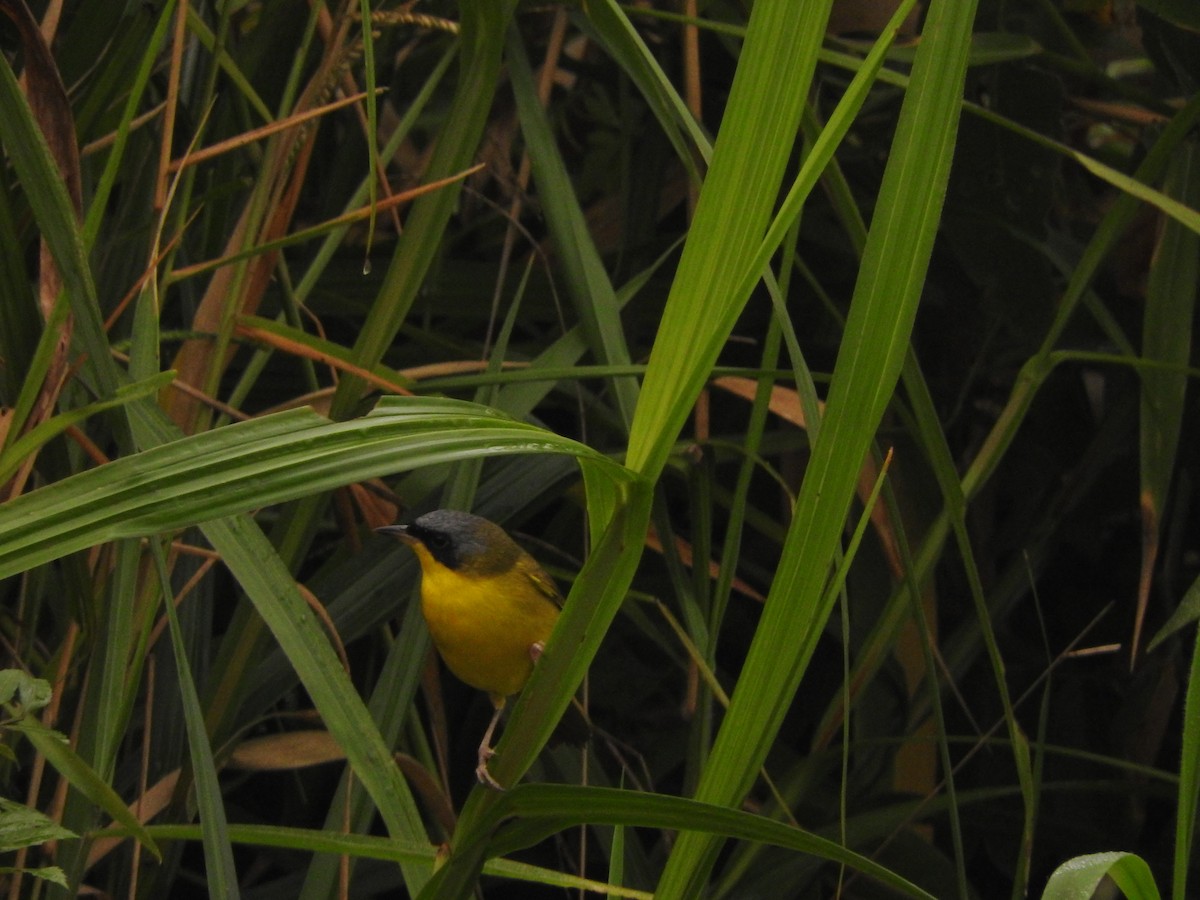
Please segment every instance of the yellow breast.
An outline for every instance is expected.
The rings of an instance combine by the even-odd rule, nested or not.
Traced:
[[[520,565],[500,575],[480,577],[446,568],[422,553],[423,548],[417,548],[422,564],[421,600],[423,613],[435,645],[446,664],[455,675],[469,685],[488,692],[496,700],[520,692],[532,671],[531,645],[548,640],[558,615],[558,608]]]

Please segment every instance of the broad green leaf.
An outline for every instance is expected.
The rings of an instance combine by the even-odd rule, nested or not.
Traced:
[[[415,467],[492,453],[557,452],[592,458],[613,478],[622,479],[621,467],[583,445],[468,402],[424,398],[385,398],[368,417],[336,424],[307,409],[289,411],[203,433],[131,455],[22,496],[0,506],[0,579],[97,543],[128,537],[143,537],[306,496],[356,481]]]
[[[55,840],[71,839],[78,836],[38,811],[4,798],[0,798],[0,851],[5,853]]]

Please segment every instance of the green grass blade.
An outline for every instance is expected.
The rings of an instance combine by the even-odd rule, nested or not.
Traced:
[[[1141,170],[1132,177],[1060,141],[1053,139],[979,104],[963,101],[965,111],[1007,129],[1037,145],[1074,161],[1091,174],[1130,196],[1135,197],[1158,209],[1193,231],[1200,231],[1200,211],[1183,203],[1150,186],[1153,177],[1146,178]],[[826,49],[821,55],[823,61],[854,71],[862,65],[862,61],[857,57]],[[880,81],[908,89],[910,78],[885,68],[880,74]],[[1192,94],[1188,106],[1200,98]],[[1181,116],[1188,119],[1188,113],[1184,109]],[[1153,170],[1153,165],[1146,167],[1139,167]]]
[[[230,840],[240,845],[271,848],[312,853],[335,854],[384,862],[433,864],[438,849],[427,842],[405,841],[383,836],[363,834],[340,834],[335,830],[315,830],[292,827],[246,824],[234,824],[229,827]],[[492,859],[484,867],[484,874],[533,884],[608,893],[612,896],[634,900],[653,900],[650,893],[584,879],[555,870],[505,859]],[[151,825],[146,831],[164,841],[196,841],[203,838],[199,827],[194,825]]]
[[[833,158],[834,153],[855,120],[872,87],[897,34],[915,5],[915,0],[904,0],[896,9],[887,27],[873,46],[814,142],[768,230],[743,282],[736,291],[737,295],[748,294],[798,216],[807,197]]]
[[[766,229],[798,129],[806,91],[814,70],[821,28],[828,15],[829,3],[822,0],[756,3],[708,173],[653,348],[629,443],[629,467],[656,478],[747,297],[734,294]]]
[[[411,603],[405,611],[403,621],[381,670],[368,704],[368,710],[379,727],[387,746],[396,746],[409,708],[415,696],[430,644],[419,603]],[[351,770],[344,775],[332,800],[325,821],[325,834],[336,834],[344,829],[348,820],[350,833],[368,833],[375,813],[368,796],[361,788]],[[313,860],[306,872],[303,886],[297,895],[298,900],[318,900],[335,896],[341,867],[341,857],[323,853]],[[347,805],[347,790],[351,794]]]
[[[101,393],[108,395],[116,389],[119,380],[101,324],[96,291],[71,199],[45,139],[34,118],[7,58],[0,58],[0,128],[6,152],[16,172],[44,239],[47,243],[58,267],[75,317],[76,336],[88,358],[88,369],[95,373]]]
[[[129,811],[126,805],[104,779],[77,754],[73,751],[63,735],[44,726],[31,717],[18,722],[9,724],[8,727],[25,735],[39,752],[72,786],[123,827],[157,857],[162,858],[155,842],[146,830]]]
[[[152,396],[173,379],[173,374],[168,372],[134,383],[119,387],[111,398],[71,410],[44,421],[23,435],[0,453],[0,483],[5,482],[30,454],[34,453],[47,442],[72,427],[101,412]]]
[[[208,523],[202,527],[292,664],[326,726],[343,750],[356,775],[372,798],[391,836],[417,841],[424,836],[424,827],[408,786],[328,638],[269,541],[247,517],[238,517]],[[425,865],[403,866],[404,879],[411,893],[418,891],[430,874]]]
[[[556,145],[550,125],[538,99],[532,73],[518,33],[510,28],[507,57],[522,128],[541,205],[555,242],[555,255],[565,269],[565,281],[595,358],[600,363],[622,365],[632,362],[620,318],[620,304],[591,235],[567,170]],[[633,379],[615,379],[613,385],[622,417],[627,425],[631,422],[637,402],[637,385]]]
[[[161,8],[154,31],[139,63],[134,82],[129,91],[113,145],[109,150],[104,169],[91,197],[82,231],[85,246],[92,247],[103,223],[109,200],[122,162],[129,137],[130,125],[134,118],[158,58],[158,52],[164,42],[174,16],[175,1],[169,0]]]
[[[807,831],[743,811],[714,806],[683,798],[606,788],[539,784],[518,787],[501,799],[496,808],[497,817],[513,817],[513,823],[497,834],[489,852],[513,852],[556,832],[582,823],[601,823],[680,830],[700,829],[706,833],[774,845],[845,865],[907,896],[929,898],[929,894],[881,865],[828,839]]]
[[[1149,599],[1151,581],[1158,556],[1159,537],[1179,448],[1189,376],[1186,370],[1192,351],[1192,327],[1200,282],[1200,235],[1169,219],[1163,225],[1150,269],[1143,322],[1142,357],[1164,366],[1141,369],[1142,389],[1140,404],[1139,459],[1140,474],[1143,557],[1138,606],[1132,639],[1132,652],[1135,659],[1141,642],[1142,622]],[[1164,192],[1191,205],[1200,205],[1200,145],[1190,140],[1173,157],[1165,176]]]
[[[124,537],[142,537],[305,496],[345,484],[407,468],[501,452],[562,452],[592,459],[612,479],[623,479],[620,466],[585,446],[470,403],[426,398],[385,398],[370,416],[348,423],[332,423],[307,409],[277,414],[190,437],[123,458],[24,495],[0,507],[0,579],[97,543]]]
[[[186,727],[191,768],[202,833],[205,863],[205,875],[209,896],[215,900],[240,897],[237,875],[220,786],[200,704],[187,655],[187,650],[172,596],[170,577],[162,547],[157,545],[153,550],[160,582],[181,695],[181,704]]]
[[[453,105],[438,138],[425,178],[427,182],[449,177],[467,168],[474,160],[496,88],[505,36],[517,0],[464,0],[460,5],[461,40],[459,81]],[[405,228],[396,245],[393,258],[376,300],[362,327],[353,353],[360,366],[370,368],[380,361],[407,315],[441,243],[445,227],[454,210],[461,186],[457,183],[444,190],[423,197],[414,203]],[[340,382],[332,408],[333,419],[345,418],[359,401],[364,386],[359,378],[347,377]]]
[[[650,49],[615,0],[590,0],[586,7],[587,17],[585,25],[629,77],[636,83],[674,148],[677,156],[696,180],[700,180],[693,157],[693,148],[707,162],[711,156],[711,141],[664,72]]]
[[[820,601],[859,469],[900,372],[940,214],[954,142],[975,4],[943,2],[930,10],[872,222],[823,421],[801,489],[785,549],[757,632],[697,794],[697,799],[724,805],[738,802],[751,785],[796,690],[831,607],[831,600]],[[703,887],[719,844],[711,837],[685,832],[674,848],[658,889],[664,897],[692,896]]]
[[[1075,858],[1059,866],[1051,876],[1042,895],[1042,900],[1085,900],[1094,896],[1103,881],[1107,878],[1115,882],[1129,900],[1159,900],[1160,895],[1154,882],[1153,876],[1146,862],[1135,854],[1119,852],[1105,852]]]
[[[1200,800],[1200,631],[1193,644],[1183,712],[1183,727],[1179,782],[1176,801],[1176,835],[1174,851],[1172,897],[1176,900],[1186,899],[1195,834],[1197,811]],[[1200,585],[1198,580],[1193,589]]]
[[[248,102],[264,123],[274,122],[274,117],[269,107],[258,94],[251,81],[241,69],[236,61],[223,46],[219,46],[218,37],[201,17],[194,7],[189,6],[187,10],[187,27],[205,49],[215,55],[216,62],[221,71],[238,90],[239,94]],[[228,10],[222,9],[223,18],[228,15]]]

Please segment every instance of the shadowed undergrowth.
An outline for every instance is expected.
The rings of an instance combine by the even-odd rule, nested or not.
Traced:
[[[1200,24],[1189,1],[935,0],[872,4],[824,0],[538,5],[512,0],[371,4],[35,4],[0,0],[0,405],[0,617],[8,896],[415,897],[548,896],[590,890],[614,896],[1088,896],[1107,877],[1131,897],[1187,896],[1200,760],[1197,654],[1195,307],[1200,276]],[[556,633],[507,721],[491,770],[510,791],[475,786],[473,754],[490,704],[439,670],[413,596],[415,560],[372,529],[439,507],[468,508],[504,524],[570,593]],[[577,695],[599,728],[587,752],[546,745],[556,720]]]

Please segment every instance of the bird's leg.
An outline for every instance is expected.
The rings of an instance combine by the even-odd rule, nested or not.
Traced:
[[[502,697],[496,705],[494,714],[484,734],[478,749],[478,762],[476,773],[478,781],[500,791],[505,790],[491,774],[488,768],[488,762],[495,752],[490,744],[495,729],[498,723],[504,707],[504,701]]]
[[[505,704],[504,697],[497,698],[493,696],[493,702],[495,706],[495,712],[485,732],[478,750],[478,762],[476,773],[478,781],[497,790],[504,790],[503,786],[499,784],[491,774],[488,768],[488,762],[496,754],[491,745],[491,740],[498,723]],[[529,656],[535,664],[544,650],[544,642],[536,641],[529,646]]]

